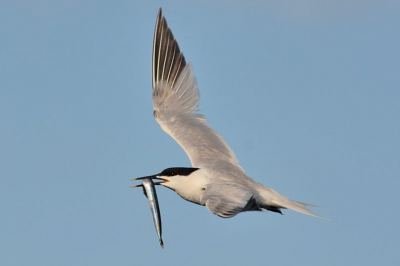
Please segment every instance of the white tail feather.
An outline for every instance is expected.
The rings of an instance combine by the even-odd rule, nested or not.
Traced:
[[[272,200],[272,203],[277,206],[281,207],[295,211],[312,216],[325,219],[325,218],[316,214],[312,212],[306,208],[307,206],[318,207],[317,205],[316,205],[305,203],[294,201],[287,198],[283,200]]]

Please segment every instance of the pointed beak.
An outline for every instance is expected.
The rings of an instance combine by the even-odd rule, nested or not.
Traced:
[[[131,179],[130,181],[140,180],[147,179],[157,179],[157,175],[150,175],[152,176],[148,176],[136,178]]]
[[[141,185],[137,185],[131,186],[129,187],[132,188],[143,187],[143,185],[139,184]]]
[[[153,182],[154,185],[161,185],[163,183],[170,182],[166,179],[158,177],[158,175],[150,175],[152,176],[148,176],[136,178],[131,179],[130,181],[133,181],[147,179],[151,179],[153,181],[155,179],[159,179],[163,181],[157,182]],[[140,184],[140,185],[131,186],[130,188],[142,187],[143,185]]]

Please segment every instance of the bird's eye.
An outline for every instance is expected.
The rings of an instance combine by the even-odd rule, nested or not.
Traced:
[[[163,171],[162,174],[162,175],[167,176],[174,176],[175,174],[175,172],[174,171],[170,169],[167,169]]]

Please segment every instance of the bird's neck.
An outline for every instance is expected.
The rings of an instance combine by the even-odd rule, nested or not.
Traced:
[[[173,176],[165,178],[169,181],[162,184],[165,186],[172,189],[179,195],[184,199],[190,201],[194,203],[200,204],[200,200],[206,186],[209,182],[209,178],[207,172],[201,169],[199,169],[187,176]]]

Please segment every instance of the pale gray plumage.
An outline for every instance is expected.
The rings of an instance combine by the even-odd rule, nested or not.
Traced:
[[[309,204],[293,201],[270,188],[256,182],[248,176],[239,164],[233,152],[221,136],[207,124],[205,117],[197,112],[200,97],[198,88],[191,63],[186,64],[185,58],[181,52],[177,43],[160,9],[158,14],[154,36],[153,53],[153,97],[154,117],[164,131],[177,141],[187,154],[193,167],[189,174],[185,168],[172,168],[150,177],[163,180],[160,184],[172,189],[184,199],[205,206],[213,213],[222,217],[232,217],[240,212],[267,210],[281,213],[279,209],[286,208],[314,216],[317,216],[306,208]],[[180,173],[182,169],[185,174]]]
[[[231,217],[235,215],[240,212],[249,211],[261,211],[254,197],[254,193],[246,187],[240,184],[235,183],[223,182],[216,182],[206,186],[200,202],[201,204],[206,206],[211,212],[222,217],[227,218]]]
[[[186,65],[184,56],[180,52],[178,44],[174,38],[160,9],[157,19],[153,48],[153,105],[155,118],[162,128],[166,132],[178,142],[188,155],[193,167],[209,167],[223,169],[232,168],[231,171],[238,171],[244,174],[244,170],[240,166],[233,152],[221,136],[214,130],[208,126],[204,116],[196,113],[200,98],[197,82],[194,75],[191,63]],[[171,79],[169,75],[163,75],[160,73],[170,73],[169,69],[173,69],[172,73],[180,73],[179,77]],[[173,58],[180,58],[174,61],[166,55],[174,54]],[[177,68],[174,64],[180,65]]]

